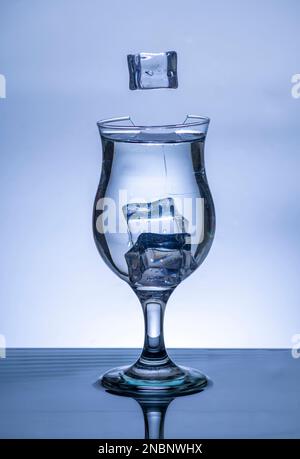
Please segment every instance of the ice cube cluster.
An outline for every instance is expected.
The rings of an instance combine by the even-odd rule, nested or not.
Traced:
[[[195,269],[197,266],[191,252],[190,234],[186,230],[188,223],[184,217],[177,212],[173,198],[165,198],[149,203],[140,203],[128,204],[124,206],[123,211],[127,219],[128,231],[131,248],[126,252],[125,257],[128,268],[130,282],[135,286],[172,288],[176,286]]]

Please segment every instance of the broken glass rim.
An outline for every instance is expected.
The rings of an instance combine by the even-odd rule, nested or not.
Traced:
[[[98,120],[97,125],[100,129],[124,130],[135,131],[140,130],[163,129],[179,129],[189,127],[193,127],[201,125],[209,125],[210,121],[210,117],[195,115],[187,115],[183,123],[175,124],[148,125],[135,125],[129,116],[128,116]],[[125,121],[129,121],[129,123],[123,124],[118,124]],[[188,121],[192,119],[196,121]]]

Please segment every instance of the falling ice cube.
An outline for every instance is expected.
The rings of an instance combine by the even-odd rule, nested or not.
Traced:
[[[173,198],[166,198],[148,203],[133,203],[123,206],[123,211],[127,224],[130,244],[134,244],[141,233],[172,234],[184,233],[188,231],[188,222],[183,216],[178,213]]]
[[[127,56],[129,72],[129,87],[131,90],[140,89],[178,88],[177,67],[177,53],[174,51],[166,51],[168,52],[154,53],[148,53],[132,54]]]

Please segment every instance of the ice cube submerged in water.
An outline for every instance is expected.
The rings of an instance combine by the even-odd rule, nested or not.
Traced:
[[[127,219],[128,230],[130,243],[133,246],[126,252],[125,257],[128,268],[130,282],[137,287],[161,287],[170,288],[175,287],[197,267],[197,265],[191,253],[191,236],[187,231],[188,223],[186,219],[177,212],[174,202],[172,198],[167,198],[149,203],[135,203],[124,206],[123,211]]]
[[[170,234],[187,232],[188,228],[188,222],[183,216],[178,213],[173,198],[166,198],[148,203],[131,203],[123,207],[123,212],[127,223],[130,242],[134,245],[140,233],[147,233]]]

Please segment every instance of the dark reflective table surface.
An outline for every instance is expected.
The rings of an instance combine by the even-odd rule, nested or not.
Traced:
[[[102,373],[112,367],[133,362],[140,351],[132,349],[7,349],[6,359],[0,359],[0,438],[96,438],[100,439],[127,438],[145,438],[145,420],[140,404],[132,398],[117,396],[95,388],[93,384]],[[300,359],[293,359],[290,350],[218,350],[178,349],[169,351],[176,363],[201,369],[213,380],[213,386],[200,393],[174,399],[165,410],[164,437],[168,439],[201,438],[300,438]],[[151,429],[157,429],[157,416],[154,412],[154,424]]]

